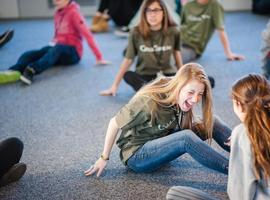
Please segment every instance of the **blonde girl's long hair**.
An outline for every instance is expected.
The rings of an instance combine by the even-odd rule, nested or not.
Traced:
[[[265,178],[266,181],[270,176],[270,86],[266,79],[260,75],[250,74],[238,80],[233,86],[232,89],[232,98],[239,102],[242,106],[246,115],[243,123],[247,129],[248,134],[251,144],[254,157],[254,171],[258,179]]]
[[[193,80],[197,80],[205,85],[205,89],[202,98],[202,122],[198,124],[197,123],[200,133],[204,133],[206,137],[210,139],[212,138],[213,119],[212,110],[212,99],[211,88],[210,83],[206,74],[202,66],[196,63],[188,63],[181,67],[178,71],[175,76],[171,77],[161,77],[146,85],[140,90],[139,90],[135,96],[139,96],[141,95],[150,97],[157,105],[153,105],[152,111],[154,114],[157,108],[158,110],[158,106],[165,107],[178,106],[178,97],[181,90],[189,81]],[[180,128],[187,129],[192,129],[193,115],[192,110],[187,111],[184,116],[185,117],[183,126]]]
[[[165,34],[166,34],[168,30],[169,27],[173,26],[177,26],[176,24],[171,17],[165,4],[162,0],[145,0],[140,10],[141,11],[140,16],[140,21],[138,25],[135,29],[142,35],[144,39],[147,39],[150,35],[151,30],[146,18],[146,10],[152,3],[157,2],[160,6],[163,11],[162,31],[164,35]]]

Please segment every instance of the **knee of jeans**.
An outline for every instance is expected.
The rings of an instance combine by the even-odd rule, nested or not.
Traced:
[[[188,130],[184,130],[184,139],[185,145],[189,145],[193,143],[199,139],[200,140],[201,140],[192,130],[186,129]]]
[[[188,129],[185,130],[184,129],[182,134],[184,134],[185,138],[190,138],[199,137],[197,136],[196,135],[192,130]]]
[[[192,143],[191,141],[197,141],[195,140],[200,139],[193,131],[189,129],[185,129],[185,130],[180,131],[176,133],[173,134],[175,134],[175,138],[173,138],[177,141],[185,142],[184,143],[185,147],[188,147],[185,145],[188,145]]]
[[[47,53],[53,54],[54,55],[58,55],[62,53],[67,52],[68,46],[59,44],[55,44],[57,45],[51,47],[51,48],[48,49]]]

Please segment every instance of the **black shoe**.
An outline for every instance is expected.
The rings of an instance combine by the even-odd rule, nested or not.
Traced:
[[[18,180],[23,176],[25,172],[27,167],[26,168],[26,164],[22,163],[18,163],[14,165],[10,168],[8,172],[4,174],[2,178],[0,178],[0,187],[3,186],[4,186],[12,182],[14,182]]]
[[[212,76],[208,76],[208,78],[210,82],[210,83],[212,90],[215,86],[215,80]]]
[[[20,78],[20,80],[26,84],[31,85],[33,81],[33,79],[35,72],[32,68],[28,67],[24,70],[24,71]]]
[[[14,34],[14,31],[13,30],[9,30],[5,32],[0,36],[0,48],[4,46],[5,44],[11,40]]]

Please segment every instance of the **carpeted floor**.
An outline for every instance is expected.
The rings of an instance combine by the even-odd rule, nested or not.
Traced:
[[[19,137],[25,144],[24,153],[21,160],[28,165],[26,174],[21,180],[0,189],[0,199],[6,200],[17,199],[138,199],[165,199],[166,193],[170,186],[181,185],[196,187],[212,194],[218,199],[227,199],[226,191],[227,177],[202,166],[186,154],[155,172],[147,174],[137,174],[125,168],[121,163],[118,155],[120,150],[114,146],[106,171],[101,178],[91,177],[85,177],[83,173],[99,156],[102,151],[105,132],[110,118],[133,96],[134,92],[122,81],[117,97],[102,97],[98,95],[99,91],[108,88],[112,82],[122,60],[122,51],[127,43],[126,39],[116,37],[111,29],[110,33],[95,35],[96,40],[106,59],[113,61],[111,66],[94,66],[95,60],[90,49],[85,45],[84,55],[79,65],[51,69],[36,77],[34,84],[29,87],[19,83],[0,86],[0,140],[13,136]],[[223,119],[232,127],[239,123],[233,112],[229,96],[230,86],[235,80],[245,74],[253,72],[260,73],[261,62],[260,57],[261,32],[265,27],[269,17],[254,15],[249,12],[234,12],[226,14],[226,27],[233,51],[246,55],[246,61],[231,62],[226,60],[222,47],[217,35],[214,35],[205,52],[198,62],[204,66],[209,75],[215,76],[216,86],[213,92],[215,113]],[[0,32],[12,27],[15,31],[14,39],[0,50],[0,70],[6,69],[16,61],[21,53],[27,50],[38,48],[47,44],[53,33],[53,20],[41,19],[33,20],[18,20],[0,21]],[[220,148],[214,145],[217,150],[224,153]]]

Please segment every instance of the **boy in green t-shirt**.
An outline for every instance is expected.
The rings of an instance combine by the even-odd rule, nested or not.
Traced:
[[[205,49],[214,31],[217,30],[221,42],[223,46],[226,57],[230,60],[243,60],[244,56],[233,53],[230,48],[230,44],[224,26],[224,10],[217,0],[193,0],[184,5],[181,14],[181,36],[182,46],[181,51],[183,63],[189,62],[201,56]]]

